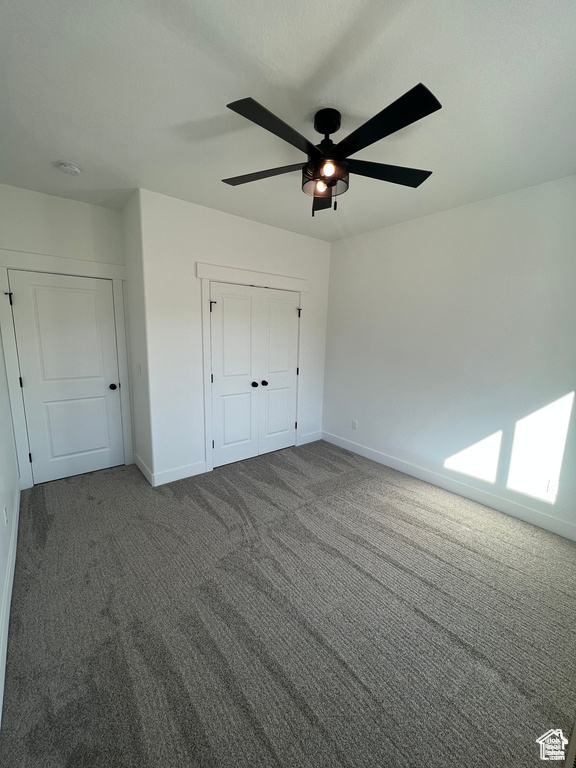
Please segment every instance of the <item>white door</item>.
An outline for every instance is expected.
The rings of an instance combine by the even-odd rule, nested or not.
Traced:
[[[212,389],[214,457],[214,465],[217,466],[258,455],[258,386],[251,386],[258,378],[257,362],[254,358],[254,347],[258,342],[255,318],[259,315],[255,289],[250,287],[211,283]]]
[[[259,384],[259,443],[259,454],[281,449],[295,444],[296,431],[298,341],[298,316],[299,294],[280,290],[262,289],[253,289],[259,291],[259,302],[263,316],[259,329],[258,349],[259,359],[259,371],[263,372]]]
[[[13,294],[13,309],[34,483],[40,483],[121,464],[124,460],[112,283],[108,280],[9,270],[10,289]]]
[[[298,350],[298,294],[293,292],[212,282],[211,287],[212,390],[213,418],[213,451],[214,467],[294,445],[296,434],[297,358]]]

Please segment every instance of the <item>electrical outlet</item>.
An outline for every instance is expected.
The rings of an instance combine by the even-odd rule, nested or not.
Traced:
[[[8,524],[8,519],[7,508],[5,505],[3,510],[4,516],[4,520],[6,527]]]
[[[352,428],[353,430],[357,430],[358,426],[358,421],[356,420],[352,420]]]

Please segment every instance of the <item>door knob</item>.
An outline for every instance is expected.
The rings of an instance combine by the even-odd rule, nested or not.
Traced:
[[[252,387],[257,387],[259,386],[257,382],[255,381],[254,380],[251,384]]]
[[[117,388],[117,385],[113,383],[109,385],[109,389],[114,390],[118,389]]]
[[[263,379],[261,383],[262,385],[263,386],[268,386],[268,381],[264,380]]]

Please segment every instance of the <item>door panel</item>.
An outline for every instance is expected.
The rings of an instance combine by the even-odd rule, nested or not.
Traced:
[[[39,483],[121,464],[124,459],[119,389],[109,390],[110,384],[118,384],[118,368],[112,287],[111,281],[107,280],[9,270],[10,287],[14,294],[13,310],[20,365],[23,381],[23,394],[32,460],[33,482]]]
[[[107,427],[107,414],[105,398],[99,397],[44,403],[51,450],[51,458],[58,458],[86,452],[106,449],[110,447],[110,442]],[[82,429],[70,429],[70,425],[82,425]]]
[[[239,394],[224,395],[222,398],[223,406],[223,446],[227,447],[241,443],[249,443],[252,439],[252,398],[250,393],[241,393]]]
[[[298,302],[282,300],[267,300],[268,318],[267,373],[287,373],[294,362],[291,358],[294,327],[295,323],[294,312]]]
[[[98,322],[95,296],[90,292],[56,288],[51,286],[34,286],[32,296],[42,367],[43,381],[99,377],[103,375],[104,371],[101,346],[98,331]]]
[[[298,294],[284,291],[212,282],[211,287],[212,310],[211,314],[213,435],[214,439],[213,458],[215,467],[295,444],[297,346],[298,342]]]
[[[223,377],[240,376],[249,376],[251,371],[251,330],[252,298],[248,296],[244,297],[238,297],[222,295],[221,300],[223,319],[222,326],[223,368],[222,373]]]
[[[294,430],[294,419],[291,410],[291,393],[289,388],[282,388],[270,390],[269,388],[263,393],[265,400],[265,414],[266,422],[263,430],[264,436],[268,436],[277,435],[291,429]]]

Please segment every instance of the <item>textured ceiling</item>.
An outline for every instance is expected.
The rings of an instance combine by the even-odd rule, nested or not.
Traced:
[[[0,53],[0,182],[120,209],[134,188],[141,187],[329,241],[576,173],[576,5],[573,0],[289,0],[73,0],[1,0]],[[301,192],[298,172],[234,188],[222,184],[222,178],[304,160],[299,151],[226,109],[226,103],[251,95],[316,143],[322,138],[312,130],[313,113],[322,106],[337,107],[344,117],[338,140],[420,81],[444,104],[442,110],[360,152],[357,158],[433,170],[433,174],[418,190],[352,176],[349,191],[340,199],[338,211],[321,212],[311,219],[311,199]],[[54,166],[59,159],[78,163],[85,172],[78,178],[64,176]]]

